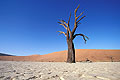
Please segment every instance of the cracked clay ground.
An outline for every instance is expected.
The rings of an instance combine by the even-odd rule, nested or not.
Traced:
[[[0,80],[120,80],[120,62],[101,62],[85,63],[80,62],[69,64],[71,63],[59,62],[20,62],[12,61],[0,61]]]

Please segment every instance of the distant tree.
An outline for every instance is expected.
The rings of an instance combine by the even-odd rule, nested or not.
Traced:
[[[113,57],[111,55],[110,60],[111,58],[111,62],[113,62]]]
[[[67,45],[68,45],[68,56],[67,56],[67,61],[68,63],[75,63],[75,48],[74,48],[74,43],[73,43],[73,40],[76,38],[76,36],[82,36],[85,42],[86,43],[87,40],[86,40],[86,38],[89,39],[88,37],[83,34],[75,34],[75,32],[78,26],[78,24],[82,24],[80,22],[83,18],[85,18],[86,16],[82,16],[83,13],[84,13],[84,11],[82,13],[81,12],[79,16],[76,16],[77,11],[80,6],[80,5],[75,9],[75,11],[74,10],[75,22],[74,22],[74,27],[72,31],[70,30],[69,23],[70,22],[70,18],[71,18],[71,12],[69,17],[68,22],[66,22],[64,20],[59,20],[60,22],[58,22],[59,24],[62,25],[67,31],[66,33],[62,31],[57,31],[60,32],[60,34],[64,34],[66,36],[66,39],[67,39]],[[82,17],[81,16],[82,16]],[[81,17],[81,18],[80,18]]]

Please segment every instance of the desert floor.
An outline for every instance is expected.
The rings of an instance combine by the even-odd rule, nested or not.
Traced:
[[[120,62],[99,62],[87,63],[81,62],[73,63],[57,62],[28,62],[6,61],[0,61],[0,80],[120,80]]]

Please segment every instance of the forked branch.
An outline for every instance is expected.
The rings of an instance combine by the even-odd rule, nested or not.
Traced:
[[[63,34],[66,36],[68,35],[64,32],[62,31],[58,31],[56,31],[61,33],[58,35]]]
[[[61,25],[67,30],[67,26],[63,23],[59,22],[57,22]],[[60,19],[60,21],[61,21],[61,20]]]
[[[77,23],[83,19],[83,18],[87,16],[84,16],[80,18],[77,22]]]
[[[71,12],[68,20],[68,23],[67,23],[63,20],[58,20],[61,22],[57,22],[64,27],[67,31],[67,33],[63,32],[59,31],[61,35],[63,33],[63,35],[64,33],[68,40],[69,38],[69,33],[71,38],[72,37],[71,32],[69,25],[70,20],[71,16]]]
[[[76,14],[78,9],[80,5],[75,9],[75,20],[74,27],[72,31],[72,34],[73,36],[75,32],[77,27],[78,27],[79,22],[85,17],[87,16],[85,16],[81,17],[78,21],[78,18],[85,12],[83,11],[77,18]]]
[[[68,23],[65,22],[64,20],[59,20],[60,22],[57,22],[64,27],[67,30],[67,26],[69,31],[69,34],[71,32],[69,27],[69,22],[70,22],[70,16],[68,21]],[[70,15],[71,16],[71,15]]]
[[[78,19],[84,12],[84,11],[77,17],[75,18]]]

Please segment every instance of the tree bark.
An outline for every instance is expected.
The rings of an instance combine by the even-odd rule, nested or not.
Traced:
[[[68,51],[67,62],[70,63],[75,63],[75,50],[73,40],[67,40],[68,47]]]

